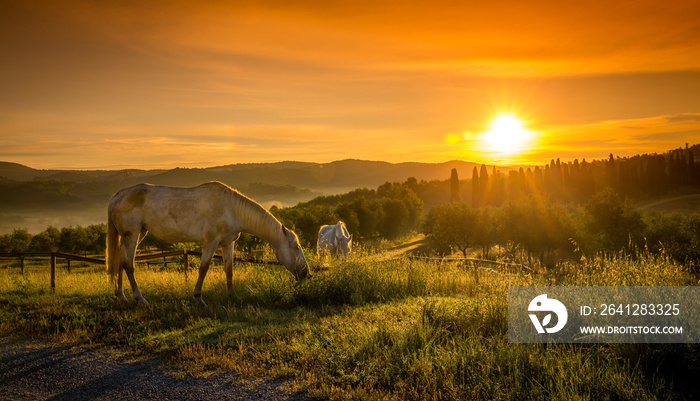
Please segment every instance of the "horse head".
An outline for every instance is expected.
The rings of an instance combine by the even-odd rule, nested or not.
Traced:
[[[352,244],[352,234],[349,234],[348,230],[343,222],[338,222],[336,226],[336,235],[335,242],[336,250],[341,252],[345,258],[351,250]]]
[[[343,237],[339,240],[337,242],[337,248],[343,255],[345,258],[350,253],[352,245],[352,235],[349,235],[349,237]]]
[[[283,238],[281,242],[275,250],[277,258],[295,277],[298,281],[305,278],[311,278],[310,270],[297,236],[294,231],[287,229],[283,224],[281,228],[282,230]]]

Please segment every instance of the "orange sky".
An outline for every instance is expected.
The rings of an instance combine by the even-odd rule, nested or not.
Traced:
[[[700,141],[700,5],[699,1],[503,1],[475,2],[453,1],[405,2],[348,1],[344,2],[278,1],[45,1],[20,2],[0,0],[0,159],[40,168],[141,168],[199,166],[289,160],[324,162],[348,158],[379,160],[437,162],[455,159],[503,163],[543,163],[558,157],[566,160],[663,151]],[[479,140],[496,113],[513,112],[536,134],[532,145],[521,154],[505,156],[486,152]]]

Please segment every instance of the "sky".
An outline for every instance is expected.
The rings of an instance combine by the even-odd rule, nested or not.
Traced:
[[[696,0],[576,1],[545,0],[472,2],[435,0],[420,2],[393,1],[112,1],[37,1],[0,0],[0,159],[39,168],[100,169],[198,167],[288,160],[322,162],[352,158],[393,162],[441,162],[455,159],[496,164],[542,164],[558,157],[565,161],[660,152],[700,142],[700,2]],[[484,144],[493,120],[504,112],[516,117],[530,135],[517,149]]]

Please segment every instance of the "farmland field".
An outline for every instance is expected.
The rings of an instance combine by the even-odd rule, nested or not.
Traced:
[[[59,268],[56,293],[50,292],[48,270],[45,265],[27,266],[23,276],[17,267],[0,268],[0,334],[115,346],[128,354],[154,356],[166,361],[184,375],[203,376],[213,369],[233,370],[245,375],[294,379],[298,390],[333,399],[635,399],[693,399],[700,395],[694,379],[700,371],[700,349],[694,344],[509,344],[507,337],[507,290],[509,285],[696,285],[698,280],[662,256],[585,261],[567,273],[503,275],[492,271],[470,269],[458,264],[415,260],[404,257],[388,258],[385,251],[359,251],[346,261],[331,261],[329,268],[314,272],[314,278],[297,284],[281,265],[237,264],[234,274],[235,297],[226,296],[224,273],[219,266],[210,270],[202,292],[208,307],[196,307],[191,296],[196,278],[174,271],[137,265],[136,278],[149,306],[121,305],[113,297],[106,272],[101,266],[73,268],[71,274]]]

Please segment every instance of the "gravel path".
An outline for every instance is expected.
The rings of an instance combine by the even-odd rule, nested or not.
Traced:
[[[291,393],[285,386],[289,383],[281,380],[244,379],[234,373],[215,373],[205,378],[176,378],[158,361],[133,360],[109,355],[106,351],[92,350],[82,347],[32,340],[0,337],[0,401],[33,400],[132,400],[282,400],[305,401],[310,399],[304,395]]]

